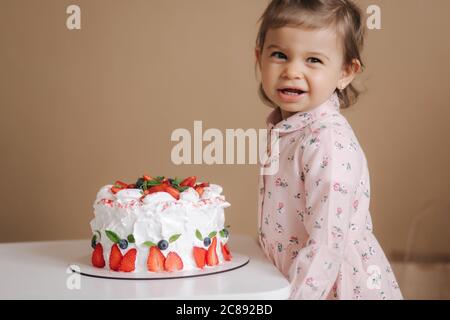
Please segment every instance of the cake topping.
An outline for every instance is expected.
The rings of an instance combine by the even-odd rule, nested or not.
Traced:
[[[230,261],[232,258],[232,256],[228,247],[227,244],[222,244],[224,243],[220,242],[222,254],[225,260],[226,261]]]
[[[155,243],[151,241],[147,241],[142,244],[149,247],[157,246],[160,250],[165,250],[168,248],[169,244],[174,242],[182,235],[180,234],[175,234],[171,236],[168,241],[164,239],[160,240],[156,245]]]
[[[91,246],[94,250],[96,247],[98,242],[96,241],[101,241],[101,233],[97,230],[96,230],[91,240]]]
[[[126,239],[122,239],[120,240],[119,241],[119,247],[124,250],[128,248],[128,241]]]
[[[91,259],[92,265],[98,268],[102,268],[105,267],[105,262],[103,254],[103,248],[101,244],[99,243],[97,244],[96,245],[94,251],[93,251]]]
[[[165,271],[171,272],[176,271],[182,270],[183,268],[183,264],[182,260],[177,253],[173,252],[169,252],[165,260],[164,267]]]
[[[166,250],[168,248],[169,244],[170,243],[166,240],[161,240],[157,243],[159,244],[157,245],[160,250]]]
[[[227,226],[219,232],[219,233],[222,238],[228,238],[229,234],[229,232],[227,228],[231,227],[229,225]]]
[[[211,245],[212,241],[213,238],[216,237],[217,233],[217,231],[213,231],[208,234],[208,236],[204,237],[202,236],[201,232],[197,229],[195,234],[197,239],[201,241],[205,247],[209,247]],[[222,234],[223,234],[223,230],[226,230],[224,229],[220,231],[220,234],[224,237]]]
[[[206,258],[207,250],[203,248],[199,247],[194,247],[193,250],[194,259],[198,268],[203,269],[206,263]]]
[[[211,243],[211,238],[209,237],[205,237],[203,241],[205,247],[208,247]]]
[[[164,271],[165,257],[162,253],[159,248],[155,246],[151,246],[148,257],[147,262],[147,267],[149,271],[154,272],[160,272]]]
[[[166,250],[168,246],[167,240],[161,240],[158,244],[158,246],[152,245],[150,248],[148,257],[147,262],[147,267],[149,271],[154,272],[161,272],[165,271],[169,272],[181,270],[183,269],[183,264],[182,260],[179,255],[175,252],[171,251],[167,254],[167,257],[165,257],[161,250],[164,250],[159,247],[160,244],[164,243]]]
[[[206,260],[207,265],[210,266],[214,266],[218,264],[218,256],[216,250],[217,243],[217,239],[215,236],[212,240],[212,244],[209,247],[207,251]]]
[[[123,256],[120,250],[117,245],[118,244],[114,244],[111,248],[110,256],[109,259],[109,263],[110,269],[115,271],[119,271],[120,266]]]
[[[176,178],[167,178],[163,176],[158,176],[154,178],[148,175],[144,175],[137,179],[136,183],[132,184],[128,184],[119,180],[111,187],[111,191],[114,195],[123,190],[132,189],[140,190],[142,197],[158,192],[165,192],[170,194],[174,199],[179,200],[180,198],[180,194],[190,188],[193,188],[201,198],[205,187],[209,187],[209,182],[196,183],[198,177],[194,176],[188,177],[181,181]]]
[[[110,230],[106,230],[105,232],[110,241],[117,245],[122,249],[124,250],[128,248],[129,243],[135,243],[135,240],[133,235],[132,234],[128,235],[127,239],[122,239],[114,232]]]
[[[119,271],[124,272],[131,272],[135,270],[135,263],[136,259],[137,251],[136,249],[131,249],[124,255],[122,259],[119,267]]]
[[[194,176],[190,176],[192,177],[189,177],[183,180],[180,184],[181,187],[187,186],[190,187],[194,187],[196,182],[196,177]]]

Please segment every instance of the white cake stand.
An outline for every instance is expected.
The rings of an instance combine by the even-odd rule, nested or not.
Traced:
[[[220,265],[213,267],[205,266],[203,270],[191,270],[171,272],[150,272],[146,270],[135,272],[117,272],[107,269],[107,265],[104,269],[93,267],[91,263],[91,256],[87,255],[75,260],[70,266],[71,271],[89,277],[109,279],[126,280],[155,280],[174,279],[204,276],[226,272],[238,269],[249,263],[249,257],[238,253],[233,252],[231,261],[227,261]]]

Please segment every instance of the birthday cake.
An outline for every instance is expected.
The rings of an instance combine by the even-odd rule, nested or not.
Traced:
[[[91,260],[93,266],[119,272],[172,272],[184,270],[197,270],[215,267],[231,260],[232,256],[228,247],[229,231],[225,225],[224,209],[230,206],[223,195],[221,186],[204,182],[199,184],[195,176],[182,180],[160,177],[155,178],[145,175],[132,184],[116,181],[115,185],[106,185],[99,190],[93,207],[95,216],[90,224],[93,233],[91,244],[93,250]]]

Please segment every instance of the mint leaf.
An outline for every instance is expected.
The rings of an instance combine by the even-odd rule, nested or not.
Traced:
[[[217,232],[215,231],[211,232],[208,236],[210,238],[214,238],[212,237],[216,236]]]
[[[142,244],[149,247],[156,246],[156,244],[150,241],[147,241]]]
[[[203,241],[203,239],[202,235],[198,229],[196,231],[196,237],[201,241]]]
[[[172,243],[178,239],[181,235],[182,234],[176,234],[172,236],[169,238],[169,243]]]
[[[128,242],[131,243],[135,243],[135,239],[133,235],[131,233],[127,238]]]
[[[225,238],[225,234],[224,230],[220,230],[220,232],[219,233],[222,238]]]
[[[179,184],[183,181],[179,180],[177,179],[179,178],[175,177],[172,181],[172,185],[175,186],[179,186]]]
[[[105,232],[108,238],[114,243],[118,243],[120,241],[120,237],[115,233],[109,230],[106,230]]]
[[[149,180],[151,181],[146,181],[146,183],[147,187],[156,186],[161,184],[161,182],[159,181],[153,180]]]
[[[180,193],[185,191],[185,190],[189,188],[189,186],[185,186],[181,187],[177,185],[175,185],[174,188],[176,188]]]

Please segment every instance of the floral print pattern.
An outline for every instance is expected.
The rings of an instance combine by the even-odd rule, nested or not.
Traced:
[[[260,244],[266,255],[287,278],[291,284],[291,299],[403,299],[402,294],[388,261],[372,231],[372,223],[369,210],[370,196],[370,183],[368,167],[365,155],[345,117],[340,113],[338,96],[334,93],[328,101],[310,111],[297,113],[282,121],[279,108],[275,110],[266,118],[269,131],[277,129],[279,133],[279,154],[271,155],[263,166],[273,162],[274,158],[279,159],[279,169],[276,174],[260,176],[258,223]]]

